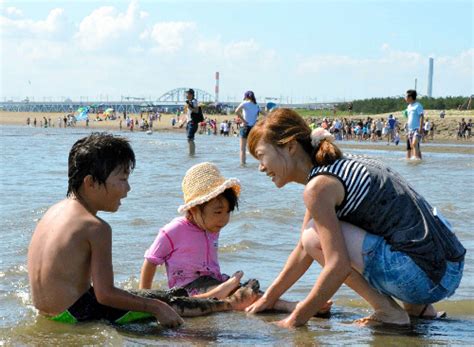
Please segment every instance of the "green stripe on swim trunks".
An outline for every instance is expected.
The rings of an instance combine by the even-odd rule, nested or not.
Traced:
[[[58,322],[70,324],[74,324],[78,322],[78,320],[67,310],[53,317],[51,317],[48,319]]]
[[[115,319],[115,323],[120,324],[124,324],[131,323],[131,322],[153,317],[153,315],[149,313],[143,312],[141,312],[129,311],[121,317],[116,320]]]

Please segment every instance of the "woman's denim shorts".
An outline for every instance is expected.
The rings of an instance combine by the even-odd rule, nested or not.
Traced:
[[[253,126],[251,126],[245,125],[240,128],[240,137],[243,138],[247,138]]]
[[[364,267],[363,276],[368,281],[371,286],[380,292],[398,299],[404,302],[414,304],[428,304],[437,302],[454,294],[460,283],[463,273],[464,261],[456,262],[451,262],[447,261],[447,266],[446,271],[439,284],[435,284],[417,264],[405,253],[398,251],[392,251],[390,246],[382,237],[367,233],[364,239],[362,252],[363,250]]]

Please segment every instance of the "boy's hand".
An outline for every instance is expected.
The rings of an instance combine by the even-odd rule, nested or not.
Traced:
[[[169,328],[176,328],[183,324],[184,320],[178,315],[174,309],[165,303],[161,301],[158,310],[158,312],[154,314],[156,318],[162,326]]]

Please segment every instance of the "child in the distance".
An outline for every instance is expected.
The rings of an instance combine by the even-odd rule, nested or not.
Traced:
[[[221,273],[218,261],[218,240],[220,230],[228,224],[231,212],[238,206],[238,199],[240,192],[240,183],[238,179],[234,178],[225,179],[215,164],[204,162],[191,167],[186,173],[182,183],[185,204],[179,207],[178,212],[186,214],[174,219],[160,230],[154,242],[145,253],[145,260],[142,267],[139,286],[142,290],[151,288],[157,265],[165,264],[167,273],[169,288],[182,287],[192,296],[200,298],[224,298],[228,296],[239,287],[243,272],[239,270],[231,277]]]

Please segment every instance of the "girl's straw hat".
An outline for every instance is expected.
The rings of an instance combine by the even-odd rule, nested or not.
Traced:
[[[195,206],[197,206],[209,201],[222,193],[229,188],[233,189],[237,196],[239,196],[241,188],[240,181],[236,178],[231,178],[227,179],[223,177],[215,164],[209,162],[205,162],[192,166],[186,173],[182,183],[182,189],[184,196],[184,205],[179,206],[178,210],[179,214],[184,212]]]

